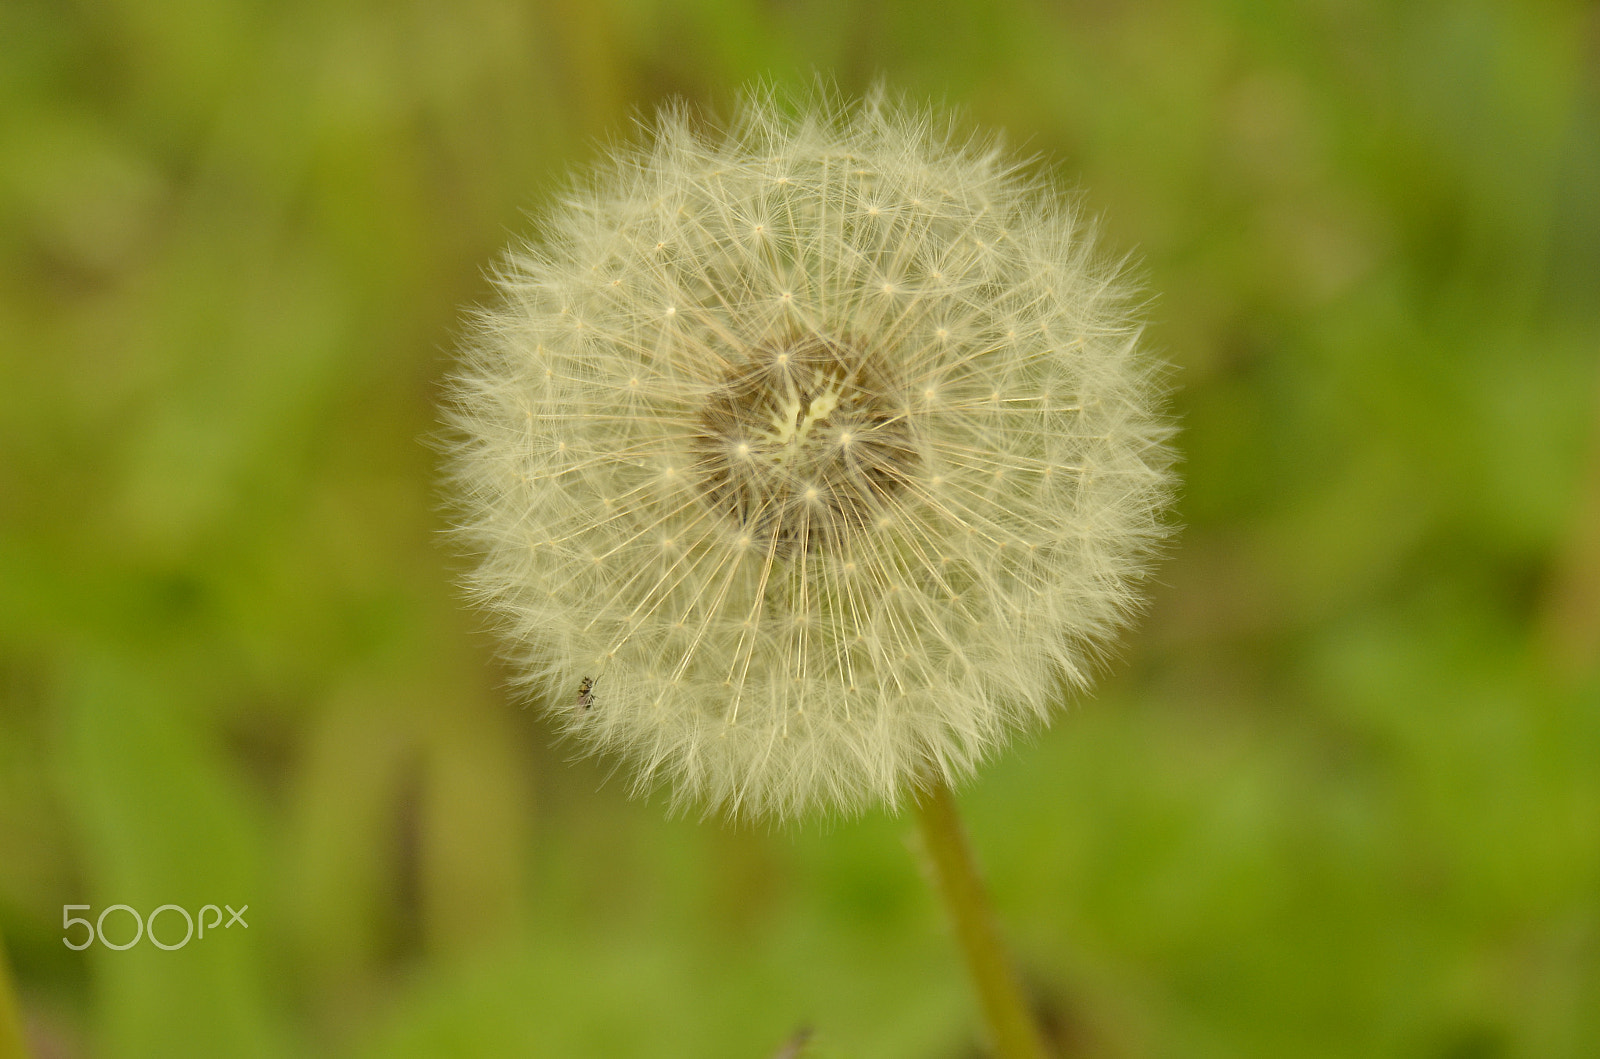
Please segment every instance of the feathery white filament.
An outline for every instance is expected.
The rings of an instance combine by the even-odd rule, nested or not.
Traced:
[[[998,153],[952,142],[926,113],[874,99],[857,108],[821,105],[797,118],[753,97],[725,135],[697,135],[683,114],[663,115],[648,145],[624,155],[545,218],[542,244],[512,253],[498,278],[504,302],[490,311],[454,385],[454,463],[463,535],[480,557],[469,589],[500,616],[517,663],[577,740],[632,762],[642,788],[664,779],[679,802],[775,817],[896,797],[923,768],[951,777],[967,771],[1018,726],[1045,719],[1064,681],[1081,686],[1096,652],[1129,617],[1170,490],[1168,430],[1115,273],[1097,263],[1083,228]]]

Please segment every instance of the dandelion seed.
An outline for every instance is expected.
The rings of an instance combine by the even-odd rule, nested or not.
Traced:
[[[1159,539],[1171,482],[1155,362],[1141,351],[1128,297],[1076,216],[994,149],[941,134],[935,114],[875,98],[859,106],[819,103],[799,118],[755,95],[726,132],[705,135],[682,112],[666,112],[645,145],[622,154],[544,220],[542,242],[510,252],[499,276],[502,302],[488,312],[456,378],[450,417],[461,537],[479,555],[468,589],[501,619],[508,649],[532,688],[579,688],[576,707],[555,712],[577,741],[635,765],[639,789],[665,783],[677,804],[776,817],[901,799],[920,773],[961,777],[1019,728],[1047,721],[1065,683],[1078,685],[1139,602],[1138,585]],[[603,680],[605,709],[589,708]]]

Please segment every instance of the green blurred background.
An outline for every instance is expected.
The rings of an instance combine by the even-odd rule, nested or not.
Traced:
[[[1095,694],[994,762],[963,795],[1005,924],[1058,1037],[1084,1056],[1600,1056],[1600,11],[1575,3],[1127,1],[851,5],[843,0],[463,0],[457,3],[8,0],[0,8],[0,926],[29,1038],[38,1057],[771,1056],[801,1024],[817,1028],[808,1057],[975,1056],[976,1015],[953,943],[908,845],[909,822],[882,813],[776,831],[669,818],[593,762],[568,760],[537,713],[512,699],[479,620],[456,603],[427,438],[466,306],[490,296],[485,268],[572,171],[673,95],[726,112],[739,87],[758,77],[804,88],[819,74],[858,94],[874,81],[957,106],[1080,186],[1112,249],[1132,251],[1152,292],[1150,342],[1174,363],[1184,456],[1183,532],[1158,575],[1151,612]],[[175,951],[64,947],[62,906],[249,904],[246,922]]]

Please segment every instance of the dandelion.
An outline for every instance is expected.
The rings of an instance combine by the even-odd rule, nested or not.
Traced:
[[[544,696],[556,724],[582,745],[632,764],[640,790],[665,784],[677,804],[775,818],[898,800],[928,777],[947,783],[967,774],[1017,730],[1045,722],[1067,688],[1084,687],[1104,647],[1135,610],[1169,493],[1168,434],[1128,293],[1076,214],[994,144],[961,139],[932,113],[875,95],[863,104],[817,103],[795,113],[756,93],[725,131],[707,132],[679,110],[663,114],[643,146],[621,151],[544,217],[540,242],[510,252],[497,276],[501,302],[486,312],[453,387],[453,468],[462,536],[479,557],[468,587],[499,619],[519,673]]]

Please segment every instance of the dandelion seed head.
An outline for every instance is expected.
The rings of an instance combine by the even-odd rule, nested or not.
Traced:
[[[462,359],[448,412],[460,536],[478,558],[467,589],[497,616],[517,669],[574,740],[632,764],[639,790],[665,785],[677,805],[780,818],[897,800],[927,771],[953,780],[1058,705],[1063,683],[1082,687],[1111,639],[1141,604],[1138,587],[1161,537],[1172,478],[1155,361],[1142,351],[1129,296],[1076,214],[991,145],[960,140],[932,112],[874,97],[859,106],[814,100],[797,114],[756,93],[725,131],[704,133],[681,112],[666,111],[642,146],[622,151],[543,219],[541,241],[511,251],[497,276],[501,296]]]

